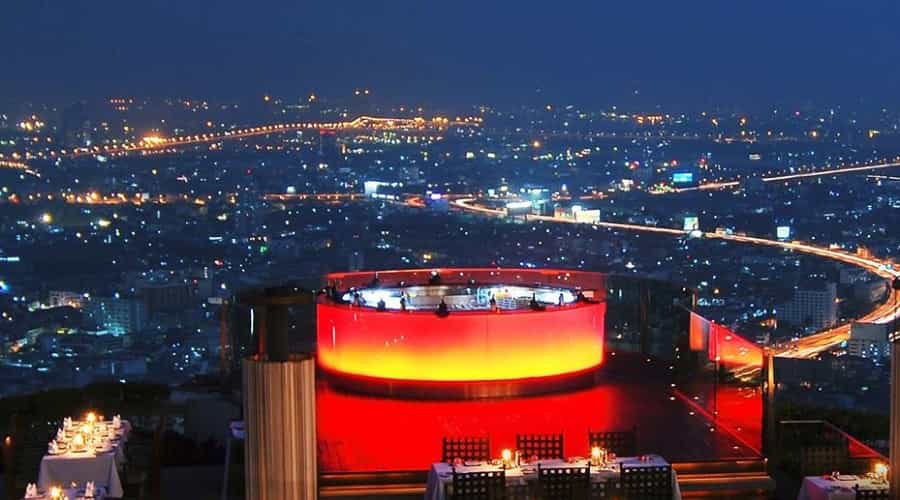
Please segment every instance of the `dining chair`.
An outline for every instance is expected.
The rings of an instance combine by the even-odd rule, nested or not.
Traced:
[[[444,437],[442,444],[442,454],[441,461],[447,463],[451,463],[458,458],[464,461],[486,461],[490,460],[490,441],[488,437]]]
[[[452,500],[505,500],[505,492],[506,482],[504,470],[491,470],[471,472],[457,472],[454,468],[452,483],[452,488],[449,495]]]
[[[591,496],[590,472],[588,467],[584,466],[542,468],[538,466],[538,491],[540,500],[589,500]]]
[[[872,488],[861,488],[857,483],[854,487],[857,500],[864,499],[876,499],[880,500],[882,499],[887,500],[889,497],[889,488],[880,488],[876,489]]]
[[[673,494],[672,483],[672,469],[670,465],[658,466],[629,466],[623,464],[621,472],[620,486],[622,495],[625,499],[643,499],[654,500],[671,499]]]
[[[540,459],[562,459],[564,455],[564,447],[563,434],[517,434],[516,439],[516,444],[517,448],[523,457],[528,458],[536,456]]]
[[[633,456],[637,455],[637,427],[635,426],[629,430],[623,431],[589,431],[589,448],[600,447],[605,449],[619,456]]]

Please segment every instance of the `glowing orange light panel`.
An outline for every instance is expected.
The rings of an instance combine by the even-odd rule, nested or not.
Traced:
[[[442,318],[429,311],[377,311],[373,309],[342,304],[320,303],[317,307],[318,362],[325,369],[344,374],[393,380],[449,382],[519,380],[580,372],[601,365],[603,355],[605,302],[575,304],[538,311],[456,311]]]

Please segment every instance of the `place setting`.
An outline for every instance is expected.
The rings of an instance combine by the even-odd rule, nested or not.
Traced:
[[[119,474],[125,460],[123,445],[130,431],[130,424],[118,414],[107,420],[97,412],[89,411],[79,421],[70,417],[65,417],[52,440],[48,443],[47,450],[40,463],[38,483],[26,492],[26,498],[95,498],[104,496],[121,497],[122,486]],[[80,490],[75,487],[80,484],[84,485]],[[69,488],[59,487],[69,483]]]
[[[37,484],[31,483],[27,485],[23,500],[102,500],[106,498],[106,492],[104,488],[96,486],[93,481],[88,481],[82,487],[73,481],[67,488],[55,486],[45,489],[40,489]]]
[[[428,477],[425,499],[440,500],[457,497],[457,492],[481,488],[503,490],[506,498],[526,498],[534,492],[556,491],[560,488],[569,488],[586,492],[626,492],[634,498],[652,494],[655,498],[680,498],[680,491],[671,465],[661,456],[650,454],[620,457],[612,450],[600,445],[590,446],[588,455],[563,456],[562,434],[550,435],[517,435],[517,450],[503,448],[498,457],[489,455],[490,446],[488,438],[444,438],[444,455],[442,461],[433,463]]]
[[[872,470],[862,475],[854,474],[844,474],[837,471],[819,476],[808,476],[804,478],[798,496],[798,500],[816,500],[820,499],[831,500],[851,499],[860,497],[867,498],[888,498],[889,485],[888,480],[888,465],[879,462],[875,464]]]

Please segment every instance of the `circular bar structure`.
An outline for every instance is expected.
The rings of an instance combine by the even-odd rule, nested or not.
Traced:
[[[326,277],[329,293],[321,297],[317,309],[317,358],[319,367],[343,388],[357,391],[430,397],[488,397],[548,392],[592,382],[604,356],[605,276],[599,273],[552,270],[489,269],[444,269],[428,271],[393,271],[330,274]]]

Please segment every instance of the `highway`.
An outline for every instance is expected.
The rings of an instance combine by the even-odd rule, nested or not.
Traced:
[[[888,262],[875,258],[862,256],[800,242],[781,241],[749,236],[714,232],[700,233],[706,238],[759,246],[765,246],[804,253],[860,267],[885,279],[894,279],[900,277],[900,271],[891,269]],[[850,337],[850,324],[844,324],[789,343],[776,349],[776,355],[781,357],[802,358],[812,358],[829,349],[839,345]],[[888,300],[856,321],[885,323],[891,321],[900,314],[900,308],[897,307],[900,296],[896,291],[892,290]],[[661,234],[680,237],[687,235],[685,231],[676,229],[627,223],[600,222],[590,225],[620,230]],[[451,205],[458,209],[489,216],[502,217],[506,216],[506,211],[477,205],[472,197],[452,201]],[[528,215],[527,219],[554,223],[583,224],[572,219],[547,216]]]
[[[40,177],[40,173],[27,164],[20,161],[12,160],[4,160],[0,159],[0,169],[9,169],[18,170],[26,174],[31,175],[36,177]]]
[[[349,121],[329,122],[299,122],[270,124],[224,131],[172,137],[146,136],[140,142],[76,148],[34,153],[13,153],[9,160],[17,162],[23,160],[69,158],[96,155],[116,156],[130,153],[169,149],[193,145],[299,131],[354,130],[421,130],[431,128],[442,129],[453,126],[481,127],[482,119],[478,117],[454,118],[435,117],[431,119],[420,118],[400,118],[361,116]],[[0,153],[0,160],[7,159]]]
[[[782,182],[812,178],[830,176],[900,167],[900,158],[895,158],[894,161],[889,161],[865,165],[849,165],[806,172],[760,177],[761,181],[765,183],[778,182]],[[668,191],[657,192],[653,194],[668,194],[702,190],[714,190],[737,187],[741,185],[741,180],[727,180],[729,181],[713,182],[701,184],[695,187],[679,188]]]

